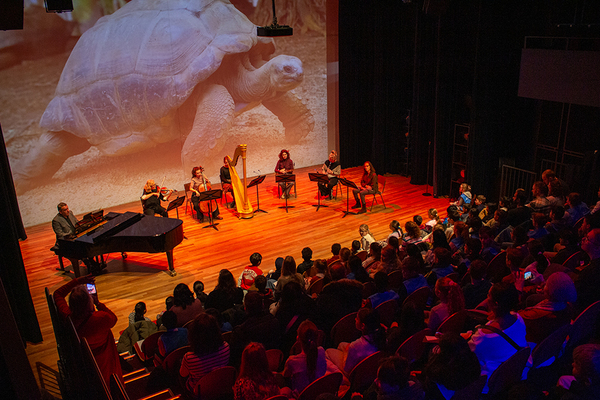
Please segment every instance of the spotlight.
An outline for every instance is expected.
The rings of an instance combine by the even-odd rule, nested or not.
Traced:
[[[293,28],[287,25],[278,25],[277,20],[275,8],[275,0],[272,0],[273,16],[273,20],[271,25],[261,27],[257,27],[257,36],[265,36],[269,37],[282,36],[289,36],[293,35]]]

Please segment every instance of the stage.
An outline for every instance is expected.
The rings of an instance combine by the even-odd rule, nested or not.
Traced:
[[[346,189],[339,193],[336,200],[320,200],[324,206],[317,211],[317,184],[309,181],[308,172],[315,172],[320,166],[296,169],[297,199],[292,195],[287,204],[294,207],[287,210],[278,207],[285,205],[285,200],[279,199],[274,174],[267,175],[264,183],[259,186],[260,207],[268,213],[257,213],[252,219],[238,219],[233,209],[227,209],[224,204],[219,206],[223,220],[219,220],[218,230],[202,228],[209,222],[198,223],[184,204],[179,210],[179,218],[183,220],[185,239],[173,251],[176,276],[172,277],[168,274],[167,258],[165,254],[129,253],[125,261],[119,253],[107,255],[107,272],[96,279],[98,297],[120,318],[112,331],[117,340],[120,332],[127,327],[129,315],[138,301],[145,301],[147,308],[147,316],[153,320],[164,307],[164,301],[178,283],[186,283],[191,289],[195,280],[204,281],[207,294],[215,287],[219,269],[228,268],[237,280],[244,267],[249,264],[249,257],[254,251],[263,255],[261,269],[266,272],[273,268],[276,257],[294,256],[298,265],[302,262],[301,249],[307,246],[313,250],[313,259],[331,257],[330,246],[336,242],[345,247],[350,247],[352,240],[359,239],[358,227],[366,223],[377,240],[386,238],[389,233],[388,224],[395,219],[403,225],[418,213],[426,221],[428,208],[436,208],[443,219],[449,199],[422,196],[427,187],[411,185],[408,178],[397,175],[388,175],[383,197],[387,208],[383,207],[378,196],[372,211],[365,214],[343,216],[346,209]],[[32,368],[37,377],[35,363],[40,362],[56,370],[57,351],[51,322],[44,294],[45,286],[52,292],[75,275],[58,271],[58,258],[49,249],[54,245],[55,236],[49,223],[27,228],[28,239],[20,243],[31,292],[44,340],[41,344],[28,344],[26,349]],[[342,170],[342,176],[359,184],[362,173],[362,167]],[[142,212],[140,201],[104,210],[119,212],[129,211]],[[256,210],[256,188],[247,191],[252,204]],[[371,205],[373,195],[368,195],[367,208]],[[168,216],[176,218],[176,211],[171,211]],[[355,203],[350,191],[350,207]],[[79,219],[83,215],[75,209],[74,212]],[[65,268],[70,263],[65,259]],[[70,199],[63,199],[68,205]],[[87,269],[82,267],[82,275]]]

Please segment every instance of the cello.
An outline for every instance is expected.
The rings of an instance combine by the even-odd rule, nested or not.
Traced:
[[[206,215],[210,217],[210,213],[216,210],[217,206],[216,200],[210,200],[208,201],[203,201],[199,202],[199,207],[201,212]],[[202,192],[212,190],[210,183],[207,179],[205,179],[203,174],[204,168],[200,166],[200,170],[202,173],[201,177],[202,179],[202,184],[197,188],[198,192]]]

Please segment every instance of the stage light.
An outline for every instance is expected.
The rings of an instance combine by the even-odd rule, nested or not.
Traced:
[[[275,6],[275,0],[272,0],[273,16],[273,20],[271,25],[261,27],[257,27],[257,35],[260,36],[274,37],[277,36],[289,36],[293,35],[293,28],[287,25],[278,25],[277,20]]]

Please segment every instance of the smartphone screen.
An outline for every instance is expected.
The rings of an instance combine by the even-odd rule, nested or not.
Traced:
[[[96,294],[96,288],[95,284],[92,284],[88,283],[87,285],[87,289],[90,294]]]
[[[532,272],[530,271],[524,273],[524,278],[525,280],[529,280],[532,279]]]

